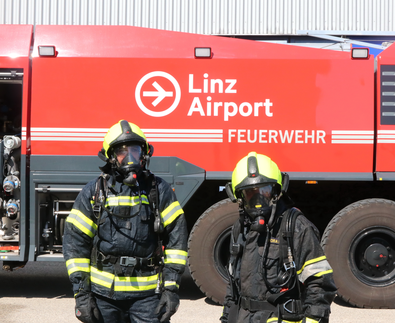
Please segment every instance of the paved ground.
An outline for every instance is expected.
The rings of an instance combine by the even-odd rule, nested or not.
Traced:
[[[11,273],[0,271],[0,323],[78,323],[74,316],[74,301],[64,264],[56,263],[29,263],[25,268]],[[181,299],[180,309],[172,319],[171,323],[199,323],[218,322],[223,308],[213,303],[205,297],[195,285],[189,275],[184,275],[180,293]],[[331,323],[376,323],[395,322],[395,310],[373,310],[352,308],[336,300],[332,307]]]

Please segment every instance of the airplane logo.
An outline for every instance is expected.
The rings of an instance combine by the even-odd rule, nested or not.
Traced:
[[[171,97],[173,96],[173,92],[171,91],[165,91],[156,81],[151,85],[158,91],[144,91],[143,94],[144,97],[157,97],[152,103],[152,105],[156,107],[165,97]]]
[[[180,87],[176,79],[171,75],[165,72],[161,71],[156,71],[147,74],[141,78],[136,87],[135,94],[135,98],[138,105],[141,110],[145,113],[151,116],[156,117],[160,117],[165,116],[173,112],[177,107],[180,101],[181,96],[181,92]],[[167,91],[159,84],[160,80],[158,78],[164,78],[169,81],[173,84],[174,91]],[[151,109],[153,107],[157,107],[165,98],[171,98],[174,97],[174,101],[170,106],[164,105],[163,109],[159,111]],[[145,83],[150,83],[149,80],[156,77],[156,80],[150,84],[151,89],[152,87],[157,91],[148,91],[141,90]],[[150,98],[150,97],[155,99],[151,103],[152,106],[147,107],[143,102],[142,98]]]

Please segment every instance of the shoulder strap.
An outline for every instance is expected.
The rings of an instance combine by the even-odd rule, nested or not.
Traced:
[[[101,215],[102,209],[102,205],[105,201],[107,197],[107,193],[108,187],[107,181],[105,177],[105,174],[101,174],[98,178],[96,182],[95,189],[94,202],[93,209],[94,215],[97,220],[99,220]]]
[[[296,218],[302,213],[298,209],[294,208],[291,208],[286,211],[284,215],[281,223],[279,235],[280,239],[280,262],[287,266],[291,260],[289,256],[290,251],[292,258],[293,258],[294,247],[293,240],[295,229]]]
[[[158,185],[157,180],[154,174],[150,173],[149,174],[148,178],[152,180],[151,185],[150,191],[148,195],[148,198],[150,206],[153,212],[155,217],[154,224],[154,230],[157,234],[161,234],[164,230],[164,226],[163,221],[160,215],[159,208],[159,198]]]
[[[288,300],[298,297],[299,300],[301,295],[300,292],[299,284],[297,276],[295,264],[293,258],[294,249],[293,244],[293,239],[295,228],[296,219],[301,213],[297,208],[291,208],[286,211],[283,215],[279,231],[279,237],[280,241],[279,250],[279,266],[283,265],[286,271],[289,271],[291,276],[289,276],[290,282],[290,286],[276,294],[273,294],[267,298],[269,302],[276,305],[285,303]]]

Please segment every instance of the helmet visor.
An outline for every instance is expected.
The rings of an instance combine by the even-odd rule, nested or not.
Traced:
[[[272,184],[263,186],[259,187],[249,188],[241,190],[242,196],[244,200],[245,204],[246,207],[251,209],[252,208],[260,208],[270,206],[270,202],[273,196],[274,189]]]
[[[127,166],[137,164],[139,164],[141,159],[142,159],[142,148],[141,146],[136,144],[131,144],[133,145],[122,145],[115,148],[114,149],[114,154],[120,166]]]

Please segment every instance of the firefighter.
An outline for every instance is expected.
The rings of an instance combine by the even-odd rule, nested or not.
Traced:
[[[187,229],[183,211],[170,185],[160,178],[152,174],[147,168],[154,149],[148,143],[144,134],[137,125],[121,120],[110,128],[104,138],[103,147],[98,156],[106,162],[101,176],[88,183],[79,194],[67,219],[65,226],[63,250],[69,276],[76,301],[75,314],[80,321],[88,323],[105,322],[168,322],[179,306],[178,292],[181,276],[185,268],[187,256]]]
[[[292,202],[286,193],[288,182],[288,175],[280,172],[276,164],[267,156],[252,152],[238,162],[232,174],[232,181],[226,185],[226,190],[232,201],[239,203],[239,220],[232,226],[230,257],[228,268],[229,282],[224,303],[223,315],[220,319],[222,323],[258,323],[281,322],[323,323],[329,321],[330,306],[335,296],[336,291],[331,268],[320,245],[318,230],[300,211],[292,206]]]

